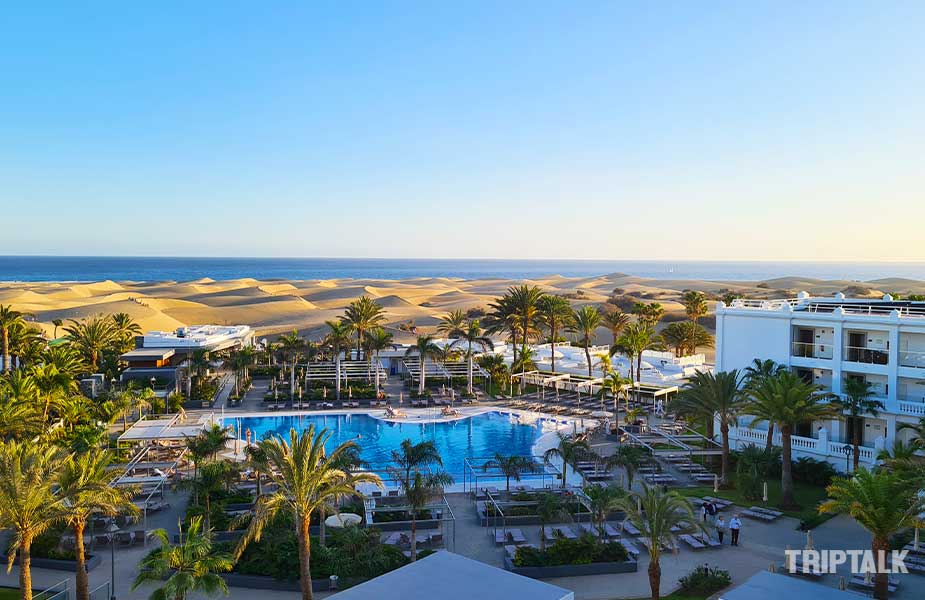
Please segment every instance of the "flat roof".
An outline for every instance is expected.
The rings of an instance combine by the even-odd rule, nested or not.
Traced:
[[[224,348],[234,344],[243,342],[253,335],[253,331],[249,325],[220,326],[216,325],[195,325],[179,328],[174,331],[151,331],[144,334],[142,344],[144,348],[207,349],[211,350]]]
[[[120,358],[127,361],[136,360],[164,360],[171,357],[175,354],[175,350],[171,348],[138,348],[122,354]]]
[[[720,595],[719,600],[766,600],[770,598],[812,598],[816,600],[849,600],[868,597],[848,591],[844,591],[818,583],[783,574],[771,573],[767,571],[760,571],[740,585]]]
[[[511,600],[523,598],[533,600],[574,600],[574,592],[540,581],[521,576],[448,551],[440,551],[424,558],[334,595],[339,600],[407,600],[411,598],[433,598],[441,600]]]

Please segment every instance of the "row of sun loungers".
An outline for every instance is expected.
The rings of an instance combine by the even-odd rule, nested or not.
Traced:
[[[388,545],[403,547],[410,547],[411,536],[410,532],[392,532],[385,537],[382,543]],[[417,545],[428,545],[435,548],[443,543],[443,533],[438,533],[418,532],[415,537]]]
[[[750,518],[767,522],[771,522],[781,517],[784,514],[781,512],[756,506],[752,506],[747,510],[742,511],[742,515]]]
[[[501,545],[507,543],[518,545],[526,544],[526,539],[521,529],[516,528],[504,530],[500,529],[494,531],[495,545]]]
[[[709,501],[713,503],[716,507],[718,511],[724,511],[734,504],[730,501],[723,499],[717,498],[710,496],[705,496],[702,498],[692,498],[691,500],[693,504],[697,506],[701,506],[704,502]]]

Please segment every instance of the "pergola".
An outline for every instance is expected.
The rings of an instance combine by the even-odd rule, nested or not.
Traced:
[[[132,425],[118,437],[117,442],[123,443],[180,442],[197,435],[215,422],[214,413],[208,413],[200,416],[196,423],[187,423],[182,412],[165,417],[152,417],[146,415]]]
[[[434,377],[448,379],[455,377],[468,377],[468,366],[466,362],[458,361],[454,361],[443,363],[434,361],[427,359],[424,363],[424,372],[425,378]],[[421,369],[421,364],[420,357],[415,356],[401,358],[404,369],[408,371],[413,382],[420,377]],[[484,378],[489,377],[489,373],[477,364],[473,363],[472,367],[473,376]]]
[[[345,360],[340,362],[340,374],[342,379],[349,381],[350,378],[357,379],[375,379],[375,369],[379,370],[380,382],[388,377],[388,371],[375,361],[370,362],[351,360]],[[304,369],[304,374],[301,378],[307,381],[335,381],[337,374],[337,364],[333,362],[316,362],[298,366]]]

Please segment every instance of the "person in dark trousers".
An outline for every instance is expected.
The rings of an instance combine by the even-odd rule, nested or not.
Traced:
[[[722,515],[718,515],[716,521],[715,525],[717,533],[719,543],[722,545],[724,541],[724,538],[726,526],[725,520],[723,519]]]
[[[731,546],[738,546],[741,522],[737,513],[729,522],[729,527],[731,534]]]
[[[715,504],[711,501],[707,503],[707,511],[709,520],[711,524],[715,523],[715,518],[717,514],[717,508]]]

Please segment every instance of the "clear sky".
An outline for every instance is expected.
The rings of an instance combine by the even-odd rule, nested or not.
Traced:
[[[0,254],[584,258],[925,259],[925,1],[570,2],[493,2],[18,2],[4,6],[0,29]]]

